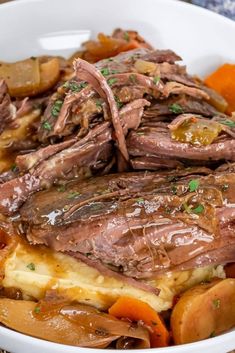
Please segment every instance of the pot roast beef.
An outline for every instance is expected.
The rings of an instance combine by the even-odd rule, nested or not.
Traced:
[[[182,59],[170,50],[153,50],[144,47],[120,54],[113,58],[101,60],[93,65],[81,59],[76,59],[74,66],[74,76],[57,89],[48,101],[41,120],[38,124],[37,133],[33,140],[35,144],[32,151],[18,155],[15,160],[17,173],[12,174],[8,171],[0,186],[0,212],[7,216],[16,212],[29,196],[40,190],[47,189],[55,184],[59,185],[69,180],[86,178],[92,175],[135,170],[152,170],[180,168],[186,166],[203,164],[214,168],[225,161],[235,161],[235,122],[211,105],[211,101],[218,103],[220,96],[205,88],[201,82],[188,74],[185,67],[175,63]],[[9,98],[3,81],[1,87],[5,92],[2,96],[4,107],[9,105]],[[5,111],[9,112],[9,106]]]
[[[39,192],[28,199],[20,210],[21,222],[21,228],[31,244],[44,244],[58,251],[67,252],[75,256],[81,255],[92,261],[97,261],[107,268],[137,279],[153,278],[164,272],[179,269],[181,270],[211,264],[222,264],[234,260],[235,252],[235,176],[234,172],[213,172],[205,168],[190,168],[178,172],[140,173],[128,173],[92,178],[85,181],[68,183],[63,190],[54,187],[49,191]]]

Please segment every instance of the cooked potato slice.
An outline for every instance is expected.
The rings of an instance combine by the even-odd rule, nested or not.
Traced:
[[[47,62],[41,64],[40,67],[40,82],[39,86],[34,92],[35,95],[38,94],[45,92],[50,89],[58,82],[60,75],[60,66],[59,59],[55,57],[56,58],[53,58]]]
[[[36,58],[32,58],[12,63],[0,63],[0,78],[5,79],[8,86],[10,95],[16,97],[24,97],[29,95],[33,92],[39,87],[40,83],[40,71],[39,60]]]
[[[21,97],[34,96],[45,92],[50,89],[58,82],[60,75],[60,63],[59,58],[55,57],[41,63],[38,58],[32,58],[14,63],[0,63],[0,77],[6,80],[9,90],[10,95],[14,97]]]
[[[171,318],[171,324],[174,340],[176,344],[183,344],[205,339],[220,333],[229,329],[235,325],[235,279],[226,278],[228,279],[215,281],[209,284],[201,284],[185,292],[175,306]]]

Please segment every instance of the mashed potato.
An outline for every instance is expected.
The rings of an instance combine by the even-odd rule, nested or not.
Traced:
[[[67,255],[53,251],[45,247],[33,247],[23,243],[19,243],[5,262],[5,274],[2,285],[5,287],[13,287],[21,290],[25,299],[31,298],[40,299],[44,296],[46,291],[50,289],[55,289],[72,301],[89,304],[104,310],[111,306],[119,296],[128,296],[140,299],[150,305],[159,312],[170,308],[175,295],[203,281],[208,280],[214,277],[225,277],[222,265],[215,267],[211,266],[193,270],[167,274],[156,280],[148,281],[149,284],[161,290],[159,296],[134,287],[117,279],[102,275],[95,269]]]

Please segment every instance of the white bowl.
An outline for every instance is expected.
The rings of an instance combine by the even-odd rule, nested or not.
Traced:
[[[116,27],[138,30],[151,43],[158,48],[171,48],[183,57],[191,73],[203,76],[224,62],[235,62],[234,40],[235,36],[235,23],[225,18],[203,9],[173,0],[23,0],[20,0],[6,4],[0,6],[0,60],[7,60],[11,61],[41,54],[58,54],[66,56],[74,52],[81,43],[101,31],[109,33]],[[37,339],[0,327],[0,347],[14,353],[70,353],[87,352],[89,349],[65,346]],[[235,330],[217,337],[187,345],[151,350],[161,353],[182,353],[186,352],[195,353],[201,352],[206,353],[225,353],[235,348]],[[93,348],[92,352],[102,352]]]

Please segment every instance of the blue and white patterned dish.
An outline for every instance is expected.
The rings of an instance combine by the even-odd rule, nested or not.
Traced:
[[[235,20],[235,0],[192,0],[192,3],[202,6],[216,12]]]

